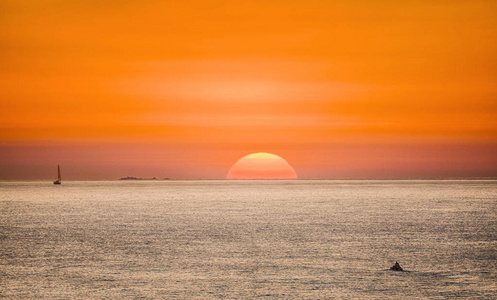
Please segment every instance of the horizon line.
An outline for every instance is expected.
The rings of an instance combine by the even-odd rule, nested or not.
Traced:
[[[488,177],[381,177],[377,178],[373,177],[344,177],[322,178],[307,178],[285,179],[237,179],[215,178],[179,178],[157,179],[140,179],[132,180],[110,179],[67,179],[62,181],[66,182],[69,181],[73,182],[80,181],[121,181],[125,182],[132,181],[132,182],[139,181],[153,182],[160,181],[232,181],[311,181],[324,180],[322,181],[331,180],[383,180],[387,181],[389,180],[393,181],[412,180],[497,180],[497,176],[492,176]],[[0,182],[33,182],[54,181],[50,179],[0,179]]]

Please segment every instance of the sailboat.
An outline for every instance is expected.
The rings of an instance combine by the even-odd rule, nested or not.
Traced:
[[[60,171],[60,167],[58,164],[58,179],[52,183],[56,184],[61,184],[61,178]]]

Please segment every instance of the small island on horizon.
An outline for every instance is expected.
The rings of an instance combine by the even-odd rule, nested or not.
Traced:
[[[159,180],[155,177],[151,178],[141,178],[130,176],[125,176],[127,177],[123,177],[118,180]],[[162,180],[169,180],[169,178],[165,177],[167,178],[163,178]]]

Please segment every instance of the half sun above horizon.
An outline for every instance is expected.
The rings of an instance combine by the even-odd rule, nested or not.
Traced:
[[[247,155],[239,159],[231,168],[226,177],[226,179],[297,179],[298,177],[295,171],[289,163],[283,158],[277,155],[269,153],[264,153],[255,153]]]

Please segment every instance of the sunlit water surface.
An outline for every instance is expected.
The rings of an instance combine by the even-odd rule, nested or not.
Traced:
[[[174,298],[189,299],[230,298],[360,299],[459,298],[497,298],[497,181],[296,181],[150,181],[64,182],[60,187],[47,182],[0,182],[0,298]],[[398,272],[387,270],[397,260],[407,272]]]

